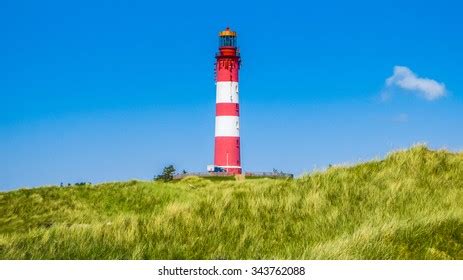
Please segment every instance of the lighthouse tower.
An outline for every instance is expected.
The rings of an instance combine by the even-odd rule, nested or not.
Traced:
[[[219,50],[216,56],[215,70],[216,74],[216,107],[215,130],[214,171],[224,171],[231,174],[241,174],[240,145],[239,122],[239,103],[238,76],[240,65],[240,55],[237,46],[237,33],[227,28],[219,34]]]

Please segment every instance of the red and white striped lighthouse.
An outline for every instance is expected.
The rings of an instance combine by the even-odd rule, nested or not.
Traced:
[[[214,160],[215,170],[224,171],[231,174],[241,174],[240,145],[239,120],[239,101],[238,76],[240,65],[240,55],[237,46],[237,36],[236,32],[232,31],[227,27],[225,30],[219,33],[219,51],[216,55],[216,62],[215,66],[216,76],[216,108],[215,131],[215,141]]]

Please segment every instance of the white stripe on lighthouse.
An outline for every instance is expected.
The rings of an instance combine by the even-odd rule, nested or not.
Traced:
[[[231,82],[217,82],[216,85],[216,103],[239,103],[238,92],[238,82],[233,82],[229,81]]]
[[[215,135],[216,137],[223,136],[235,137],[239,137],[239,117],[237,116],[218,116],[216,117],[215,128]]]

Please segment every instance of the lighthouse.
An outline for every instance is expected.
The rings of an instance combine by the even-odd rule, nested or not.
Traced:
[[[228,27],[223,31],[219,32],[219,49],[216,55],[215,71],[216,85],[216,101],[215,134],[214,165],[208,168],[209,171],[224,172],[231,174],[241,174],[240,143],[239,104],[239,89],[238,85],[240,64],[240,57],[239,50],[237,46],[237,34]]]

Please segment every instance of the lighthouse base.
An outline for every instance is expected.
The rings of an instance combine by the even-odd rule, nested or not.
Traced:
[[[224,169],[225,169],[227,173],[237,175],[235,174],[240,174],[242,173],[242,169],[239,167],[224,167]]]
[[[242,168],[238,166],[224,166],[208,165],[207,167],[207,171],[210,173],[225,173],[233,175],[238,174],[242,174]]]

